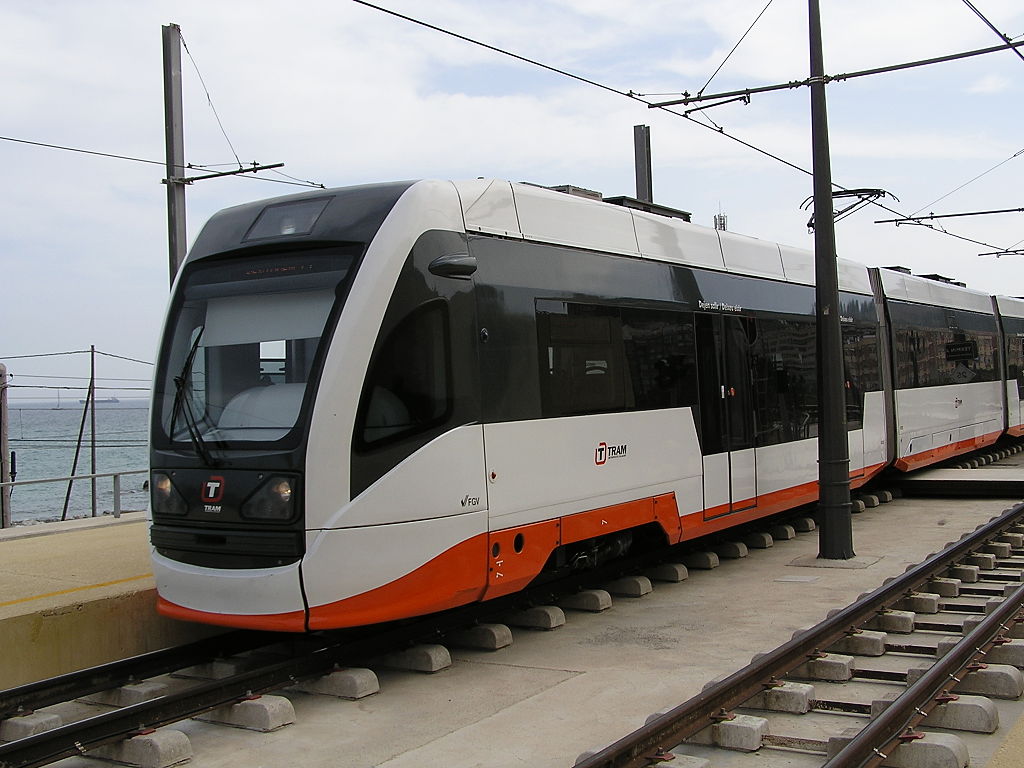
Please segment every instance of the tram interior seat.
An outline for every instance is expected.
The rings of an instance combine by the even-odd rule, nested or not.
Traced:
[[[367,409],[363,435],[364,442],[368,444],[405,431],[415,424],[409,409],[399,397],[387,388],[377,385],[373,387],[370,401]]]
[[[285,383],[266,386],[251,387],[240,392],[232,398],[224,409],[217,424],[217,438],[229,440],[244,440],[248,430],[276,430],[276,436],[261,431],[259,440],[280,439],[296,424],[305,388],[305,383]]]

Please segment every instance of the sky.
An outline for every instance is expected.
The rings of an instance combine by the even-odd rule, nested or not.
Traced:
[[[13,375],[10,402],[57,395],[30,385],[82,387],[90,371],[88,354],[57,354],[96,347],[99,396],[143,396],[156,351],[169,290],[164,155],[161,26],[174,22],[182,27],[185,161],[197,165],[284,162],[286,177],[272,173],[195,182],[186,189],[189,244],[212,213],[227,206],[304,191],[292,179],[336,186],[405,179],[493,177],[549,185],[572,184],[611,195],[634,195],[633,125],[651,126],[654,201],[692,212],[693,222],[712,227],[714,214],[725,213],[730,231],[811,249],[804,202],[812,192],[808,88],[788,89],[709,109],[703,125],[621,95],[631,91],[654,103],[702,90],[707,94],[803,80],[808,76],[807,5],[803,0],[774,0],[744,37],[768,0],[379,0],[382,6],[606,86],[600,88],[450,37],[349,0],[260,1],[210,0],[1,0],[3,89],[0,112],[0,359]],[[918,273],[941,273],[989,293],[1024,296],[1024,256],[978,256],[1024,242],[1024,213],[941,219],[947,234],[919,226],[876,224],[879,219],[1024,207],[1018,181],[1024,163],[1024,58],[1005,52],[829,84],[827,91],[833,181],[846,188],[883,188],[893,213],[869,206],[836,223],[838,254],[872,266],[903,265]],[[1001,41],[962,0],[821,0],[825,73],[836,75],[994,46]],[[972,0],[1000,32],[1024,40],[1024,8],[1018,0]],[[39,142],[153,161],[123,160],[24,144]],[[61,397],[85,397],[72,388]]]

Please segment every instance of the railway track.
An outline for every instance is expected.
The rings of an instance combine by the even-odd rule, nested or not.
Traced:
[[[691,700],[651,718],[643,728],[576,762],[576,768],[615,768],[656,765],[674,757],[673,765],[747,765],[739,753],[757,753],[756,765],[823,765],[829,768],[885,765],[960,766],[969,760],[968,746],[950,731],[993,732],[999,724],[992,698],[1019,698],[1024,690],[1024,613],[1024,504],[1020,504],[842,610],[731,675],[711,684]]]
[[[185,648],[151,654],[0,693],[0,729],[13,723],[27,723],[35,714],[46,720],[37,731],[30,727],[0,734],[0,766],[7,768],[43,765],[75,754],[125,759],[123,744],[155,738],[152,729],[205,713],[231,725],[230,709],[284,698],[259,695],[305,680],[311,680],[388,653],[397,654],[416,643],[443,643],[456,647],[465,642],[457,636],[469,627],[479,630],[531,606],[540,610],[580,591],[650,566],[666,553],[653,553],[501,601],[451,612],[420,621],[369,630],[294,637],[283,643],[279,634],[233,633]],[[947,597],[945,608],[959,607],[959,616],[982,615],[983,607],[969,608],[968,596],[974,594],[983,604],[1006,591],[1006,585],[1020,579],[1004,568],[980,569],[978,582],[961,584],[959,598]],[[850,716],[863,718],[870,709],[870,701],[860,701],[845,710],[838,706],[841,695],[811,695],[815,711],[842,711],[848,727]],[[808,753],[814,738],[775,736],[768,735],[769,750]],[[927,642],[905,638],[904,643],[889,642],[885,650],[896,655],[916,652],[921,659],[936,654]],[[920,614],[915,629],[920,634],[959,631],[961,622],[951,619],[944,622]],[[890,689],[901,672],[853,664],[854,680],[875,672]],[[164,765],[174,753],[158,743],[151,763],[144,754],[142,764],[152,766]],[[170,688],[147,693],[155,698],[135,701],[131,696],[156,679]],[[856,622],[843,611],[839,643],[867,633],[850,634]],[[72,714],[56,725],[51,718],[55,703],[75,700],[62,706]],[[255,730],[268,730],[288,721],[279,712]],[[1010,543],[1009,562],[1020,557],[1016,540]],[[739,713],[749,717],[749,705]],[[189,680],[179,676],[186,667]],[[819,641],[814,649],[830,646]],[[780,681],[785,673],[775,672]]]
[[[561,611],[552,604],[575,596],[585,602],[595,594],[586,588],[648,566],[667,556],[664,550],[634,555],[503,598],[389,625],[303,635],[237,631],[185,646],[158,651],[0,692],[0,768],[32,768],[75,756],[95,757],[155,768],[180,762],[191,755],[190,747],[173,732],[154,733],[155,729],[192,718],[262,731],[273,730],[294,720],[289,700],[267,693],[305,682],[308,690],[351,699],[377,691],[374,672],[356,665],[368,663],[429,673],[452,664],[446,645],[494,650],[512,641],[509,629],[495,620],[510,621],[524,627],[553,628]]]

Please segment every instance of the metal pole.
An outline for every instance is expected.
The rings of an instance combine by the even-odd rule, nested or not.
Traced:
[[[7,369],[5,364],[0,363],[0,483],[11,482],[11,476],[9,444],[9,429]],[[12,524],[11,497],[11,486],[0,487],[0,528],[9,528]]]
[[[64,502],[61,518],[62,521],[66,520],[69,509],[69,505],[73,487],[74,477],[77,472],[77,468],[81,450],[86,421],[89,410],[89,404],[92,400],[93,387],[90,385],[85,406],[83,408],[79,431],[76,443],[76,447]]]
[[[650,127],[645,125],[634,125],[634,134],[635,163],[636,185],[636,199],[647,202],[653,202],[652,171],[650,139]]]
[[[96,460],[96,398],[95,375],[95,346],[90,345],[90,383],[88,396],[91,406],[91,419],[90,423],[91,439],[90,447],[91,459],[91,474],[95,475],[97,471]],[[91,480],[91,512],[93,517],[97,517],[97,494],[96,479],[94,476]]]
[[[113,517],[118,519],[121,515],[121,478],[120,474],[115,474],[113,477],[113,493],[114,497],[113,504]]]
[[[819,480],[819,559],[848,559],[854,556],[850,497],[849,454],[846,419],[841,327],[833,213],[829,143],[819,4],[817,0],[809,0],[810,78],[813,174],[818,372],[819,429],[818,440]]]
[[[181,70],[180,28],[176,23],[162,26],[166,164],[167,205],[168,213],[168,237],[170,281],[172,285],[179,268],[184,259],[187,241],[186,230],[185,183],[174,179],[181,179],[185,173]]]

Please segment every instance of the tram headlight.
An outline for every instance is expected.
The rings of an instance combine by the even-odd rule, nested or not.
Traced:
[[[279,476],[273,476],[256,491],[241,507],[241,515],[246,518],[253,519],[285,521],[293,516],[295,505],[294,481],[290,478]]]
[[[153,473],[151,480],[151,496],[152,512],[156,515],[170,515],[181,516],[187,513],[187,504],[184,499],[174,486],[169,475],[162,473]]]

